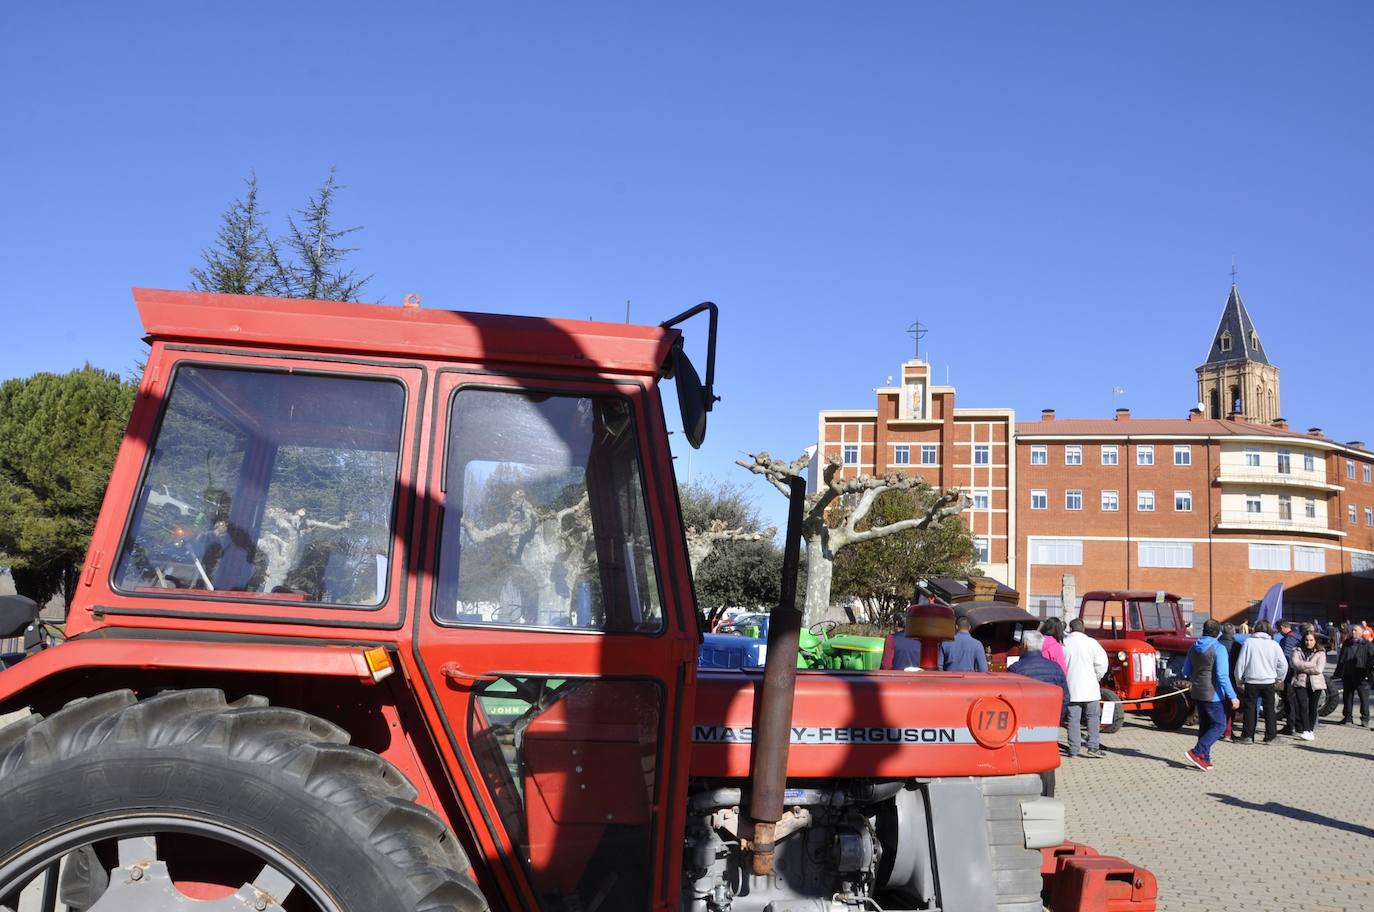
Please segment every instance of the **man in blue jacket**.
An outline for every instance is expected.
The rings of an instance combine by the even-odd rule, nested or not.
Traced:
[[[971,636],[971,623],[966,616],[958,618],[956,625],[956,635],[954,639],[940,643],[936,669],[944,671],[988,671],[986,654],[982,644]]]
[[[1212,618],[1203,624],[1203,636],[1197,640],[1185,658],[1182,674],[1189,679],[1191,696],[1197,707],[1199,722],[1199,735],[1195,747],[1184,754],[1190,762],[1204,772],[1212,769],[1210,750],[1225,729],[1226,723],[1221,700],[1228,700],[1233,710],[1240,704],[1231,680],[1227,649],[1218,642],[1217,637],[1221,630],[1221,624]]]
[[[1058,686],[1062,692],[1061,719],[1068,706],[1069,696],[1067,680],[1064,672],[1056,662],[1043,656],[1042,647],[1045,635],[1035,630],[1027,630],[1022,633],[1020,644],[1020,656],[1015,663],[1008,668],[1009,672],[1026,676],[1039,681]]]
[[[1020,657],[1008,668],[1009,672],[1059,687],[1062,694],[1060,718],[1064,716],[1069,704],[1069,689],[1064,670],[1054,661],[1043,656],[1042,649],[1045,635],[1035,630],[1027,630],[1022,633],[1020,644]],[[1053,797],[1055,790],[1055,774],[1053,769],[1040,773],[1042,780],[1042,794],[1048,797]]]

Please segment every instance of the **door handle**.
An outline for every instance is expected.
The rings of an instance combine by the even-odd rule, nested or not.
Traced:
[[[451,686],[460,687],[472,687],[481,682],[489,682],[497,680],[498,676],[489,673],[479,674],[473,674],[464,671],[457,662],[447,662],[441,666],[440,673]]]

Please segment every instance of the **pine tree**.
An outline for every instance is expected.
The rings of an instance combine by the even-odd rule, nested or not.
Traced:
[[[17,590],[43,604],[58,592],[70,600],[135,395],[135,385],[122,381],[117,374],[88,366],[62,375],[41,372],[28,378],[7,380],[0,385],[0,562],[10,567]]]
[[[263,223],[266,212],[259,209],[257,198],[258,185],[255,173],[251,173],[245,181],[247,192],[243,198],[235,200],[223,214],[215,245],[201,252],[205,267],[192,269],[193,290],[233,294],[266,295],[275,293],[272,247]]]
[[[362,276],[344,263],[357,248],[341,246],[344,238],[361,229],[359,225],[340,229],[334,226],[336,194],[347,187],[336,182],[336,171],[333,167],[322,186],[293,217],[287,218],[287,231],[280,238],[272,238],[266,227],[267,211],[259,207],[257,175],[250,173],[244,198],[234,200],[223,214],[215,244],[202,252],[203,265],[191,269],[194,290],[222,293],[349,301],[356,301],[372,275]]]
[[[343,263],[357,248],[340,246],[343,239],[362,227],[335,228],[333,223],[335,194],[346,186],[336,184],[336,169],[331,167],[330,173],[317,193],[309,198],[305,207],[297,211],[298,218],[288,218],[288,231],[285,237],[271,244],[270,250],[276,294],[285,297],[348,301],[356,301],[372,275],[360,277],[356,270],[343,268]]]

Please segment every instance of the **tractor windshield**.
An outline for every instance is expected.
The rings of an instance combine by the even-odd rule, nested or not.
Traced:
[[[352,606],[381,604],[389,559],[405,392],[401,384],[387,380],[198,366],[181,366],[175,376],[115,573],[115,586],[125,591],[202,590],[225,596],[254,596]]]

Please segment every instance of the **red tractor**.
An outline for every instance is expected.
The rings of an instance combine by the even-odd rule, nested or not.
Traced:
[[[1064,845],[1064,805],[1041,794],[1041,773],[1057,767],[1058,690],[1012,675],[797,672],[796,572],[804,491],[794,484],[782,603],[772,614],[764,673],[697,671],[700,631],[660,395],[673,379],[688,441],[700,445],[711,405],[716,309],[703,304],[656,328],[349,304],[136,290],[151,352],[68,617],[69,640],[0,673],[0,713],[21,713],[0,730],[0,904],[13,910],[331,912],[510,909],[726,912],[892,909],[998,912],[1116,908],[1154,909],[1150,873]],[[684,354],[680,323],[703,311],[711,318],[705,382]]]
[[[1161,591],[1091,591],[1082,597],[1079,611],[1087,634],[1098,639],[1108,654],[1109,670],[1103,682],[1103,702],[1123,702],[1127,711],[1147,713],[1157,727],[1167,730],[1177,730],[1185,724],[1193,708],[1187,693],[1188,681],[1182,675],[1182,665],[1195,640],[1188,634],[1177,595]],[[1118,711],[1104,730],[1114,731],[1120,728],[1122,716]]]

